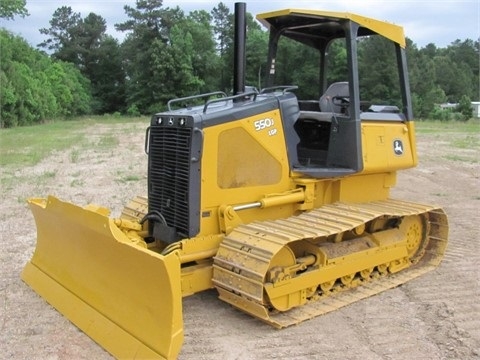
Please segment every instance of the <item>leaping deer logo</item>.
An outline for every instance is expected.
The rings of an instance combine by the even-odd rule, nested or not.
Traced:
[[[403,155],[404,150],[403,148],[403,144],[401,140],[395,140],[393,144],[394,146],[394,153],[397,155]]]

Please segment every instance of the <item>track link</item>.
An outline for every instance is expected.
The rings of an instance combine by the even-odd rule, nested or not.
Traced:
[[[278,328],[286,327],[323,314],[404,283],[436,268],[442,260],[447,245],[448,229],[447,218],[443,210],[431,206],[389,199],[389,200],[358,204],[337,203],[323,206],[310,212],[280,220],[257,222],[239,226],[226,236],[220,246],[213,265],[213,281],[222,300]],[[399,237],[398,229],[385,234],[376,246],[369,237],[359,235],[355,241],[339,241],[342,234],[362,233],[363,229],[376,223],[383,224],[418,215],[424,220],[422,243],[414,256],[405,257],[407,249],[405,237],[416,236],[415,224],[398,240],[389,237]],[[318,248],[315,261],[307,256],[302,258],[302,254],[314,253]],[[319,254],[329,254],[328,258],[318,261]],[[271,299],[279,293],[283,294],[280,301]],[[310,263],[302,266],[303,258]]]
[[[145,196],[135,196],[123,209],[120,218],[132,221],[140,221],[148,212],[148,198]]]

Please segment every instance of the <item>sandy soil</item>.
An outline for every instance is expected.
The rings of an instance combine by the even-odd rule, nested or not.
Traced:
[[[334,312],[283,330],[276,330],[218,300],[213,290],[184,299],[185,340],[180,359],[401,359],[480,359],[480,250],[479,216],[480,202],[480,162],[478,151],[454,148],[451,144],[452,138],[467,135],[444,133],[418,135],[419,167],[399,174],[398,185],[393,191],[393,197],[420,202],[438,204],[446,210],[450,224],[450,240],[445,259],[437,270],[401,286],[343,308]],[[145,124],[94,125],[86,129],[92,146],[87,147],[74,144],[70,150],[53,154],[35,166],[17,169],[14,174],[2,172],[1,177],[13,177],[1,191],[1,237],[0,258],[1,262],[0,359],[111,359],[111,356],[51,307],[19,279],[22,268],[31,256],[35,246],[36,232],[33,219],[25,203],[26,197],[52,195],[82,205],[92,202],[109,207],[117,217],[125,203],[135,195],[146,193],[146,156],[143,151]],[[119,147],[96,146],[106,136],[118,138]]]

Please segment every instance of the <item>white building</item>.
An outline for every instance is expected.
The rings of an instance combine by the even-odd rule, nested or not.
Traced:
[[[473,116],[475,118],[480,118],[480,102],[473,102],[471,103],[473,111],[472,117]]]
[[[480,119],[480,101],[476,102],[471,102],[472,112],[472,117],[478,119]],[[439,107],[443,110],[450,109],[454,110],[458,105],[458,103],[443,103],[445,104],[440,104]]]

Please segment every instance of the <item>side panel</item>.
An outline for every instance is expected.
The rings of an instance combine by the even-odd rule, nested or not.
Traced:
[[[364,168],[362,173],[374,173],[399,170],[413,167],[417,165],[416,147],[414,133],[414,127],[413,122],[373,121],[362,121],[362,140]]]
[[[278,154],[274,154],[262,144],[250,133],[243,127],[238,126],[233,128],[224,130],[219,133],[218,142],[217,173],[217,184],[220,189],[231,189],[278,184],[282,179],[282,165],[278,159]],[[265,121],[269,124],[275,124],[273,118],[267,118],[259,121]],[[276,128],[270,131],[278,131]]]
[[[385,172],[387,173],[371,174],[362,174],[343,178],[339,180],[338,191],[335,197],[335,201],[346,202],[352,202],[356,203],[374,201],[389,199],[390,189],[396,184],[396,172]]]
[[[219,232],[217,216],[217,210],[220,205],[248,203],[256,201],[268,194],[277,193],[289,190],[294,186],[290,178],[289,167],[281,116],[279,108],[271,111],[264,112],[238,120],[227,122],[204,128],[204,150],[202,159],[201,230],[200,235]],[[242,219],[248,222],[262,218],[290,216],[294,210],[293,204],[283,207],[251,211],[247,210],[242,212]]]

